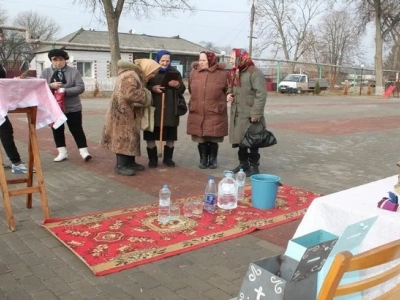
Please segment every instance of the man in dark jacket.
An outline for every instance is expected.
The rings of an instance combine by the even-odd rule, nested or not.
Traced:
[[[27,173],[27,165],[22,162],[18,151],[14,142],[13,129],[12,125],[8,118],[9,117],[5,117],[5,122],[0,125],[0,139],[4,149],[7,155],[12,163],[12,173]],[[6,78],[6,71],[4,67],[0,63],[0,78]],[[3,41],[3,31],[0,27],[0,45]]]

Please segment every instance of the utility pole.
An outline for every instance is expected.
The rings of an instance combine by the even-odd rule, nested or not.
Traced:
[[[252,56],[252,50],[253,38],[257,38],[253,36],[253,30],[255,18],[255,9],[254,0],[253,1],[251,8],[250,23],[250,36],[248,36],[249,40],[249,54],[251,58]]]

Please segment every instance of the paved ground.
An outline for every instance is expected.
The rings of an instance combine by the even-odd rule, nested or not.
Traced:
[[[35,195],[34,208],[30,210],[24,208],[24,197],[13,198],[13,206],[18,229],[15,233],[8,232],[3,209],[0,212],[0,299],[101,299],[193,299],[229,299],[237,295],[249,262],[283,251],[299,222],[291,223],[245,236],[103,277],[95,277],[86,266],[39,225],[42,218],[38,197]],[[269,126],[277,136],[279,144],[269,149],[262,149],[261,172],[281,175],[283,183],[326,194],[386,177],[397,173],[396,163],[399,158],[400,140],[400,99],[379,99],[372,97],[276,96],[270,97],[265,110]],[[52,162],[56,152],[49,129],[45,128],[38,131],[43,166],[52,217],[65,217],[155,201],[161,184],[168,183],[172,188],[173,198],[202,192],[209,172],[220,177],[222,170],[235,166],[237,162],[236,153],[226,141],[221,147],[219,159],[219,169],[211,171],[197,169],[198,157],[196,146],[185,133],[185,116],[180,127],[180,140],[176,145],[175,160],[178,166],[174,169],[161,167],[154,170],[147,170],[130,179],[113,174],[114,155],[97,147],[109,99],[85,99],[83,103],[85,128],[94,159],[89,163],[82,162],[70,136],[68,136],[69,161],[59,163]],[[22,117],[15,115],[11,118],[14,125],[19,148],[26,158],[26,124]],[[139,157],[138,162],[146,163],[146,157]],[[7,175],[12,177],[11,171],[7,171]]]

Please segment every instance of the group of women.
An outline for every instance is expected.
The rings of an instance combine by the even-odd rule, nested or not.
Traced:
[[[259,173],[259,164],[260,156],[258,148],[245,148],[239,145],[252,122],[261,122],[265,127],[264,111],[267,95],[264,76],[260,70],[256,68],[248,53],[243,49],[233,49],[230,59],[232,67],[228,72],[225,63],[219,62],[217,56],[211,52],[201,52],[198,61],[193,63],[188,79],[188,88],[190,95],[188,106],[187,133],[197,145],[200,159],[199,169],[215,169],[218,165],[217,161],[219,145],[228,134],[231,145],[238,150],[239,165],[231,171],[237,172],[242,168],[248,176]],[[118,61],[119,70],[106,118],[100,145],[116,154],[115,172],[120,175],[131,176],[146,168],[136,162],[135,157],[141,155],[140,144],[140,136],[143,118],[149,106],[154,107],[154,125],[151,131],[145,129],[143,137],[147,145],[148,167],[155,169],[158,165],[158,154],[156,142],[165,143],[163,150],[163,164],[169,167],[176,166],[173,160],[174,144],[178,137],[178,128],[180,119],[177,109],[179,98],[183,97],[186,87],[178,70],[171,65],[171,53],[163,49],[156,54],[155,59],[137,59],[133,62]],[[67,123],[83,159],[87,161],[92,158],[87,149],[86,139],[82,126],[82,108],[79,96],[84,90],[83,80],[76,69],[67,66],[68,55],[63,49],[54,49],[48,53],[53,66],[43,71],[42,77],[47,79],[53,92],[65,87],[65,112],[68,119]],[[52,131],[59,154],[54,160],[61,161],[67,159],[67,151],[65,145],[64,126]],[[228,104],[230,104],[230,124],[228,127]],[[173,78],[165,83],[165,78]]]

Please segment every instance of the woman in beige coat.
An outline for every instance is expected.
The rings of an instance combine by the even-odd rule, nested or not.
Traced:
[[[218,143],[223,142],[224,136],[228,136],[228,120],[226,94],[228,87],[228,74],[225,68],[225,63],[218,63],[216,55],[211,52],[202,52],[199,57],[199,61],[192,64],[193,69],[190,74],[189,79],[189,90],[191,95],[189,103],[189,114],[187,122],[187,133],[192,135],[192,140],[198,143],[198,149],[200,157],[199,168],[204,169],[208,168],[213,169],[217,168]]]
[[[153,60],[149,59],[138,59],[133,63],[121,60],[118,62],[119,70],[108,112],[107,113],[101,142],[101,146],[116,153],[117,163],[116,162],[115,172],[120,175],[129,176],[135,175],[135,171],[144,170],[144,166],[135,162],[135,156],[141,155],[140,148],[140,140],[141,120],[143,116],[145,106],[150,106],[151,102],[151,92],[145,88],[147,81],[155,75],[161,66]]]

